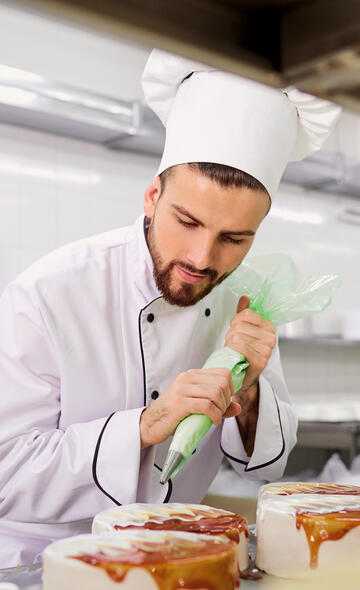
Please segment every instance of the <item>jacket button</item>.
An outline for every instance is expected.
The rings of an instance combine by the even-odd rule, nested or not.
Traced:
[[[153,322],[154,318],[154,314],[150,313],[147,316],[147,320],[149,323]]]
[[[210,308],[206,308],[205,311],[205,316],[208,317],[210,316],[211,312]]]
[[[151,393],[151,397],[154,401],[155,400],[159,397],[159,392],[155,390]]]

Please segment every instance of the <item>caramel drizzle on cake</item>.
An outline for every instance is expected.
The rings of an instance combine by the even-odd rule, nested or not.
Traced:
[[[140,526],[134,524],[123,526],[116,524],[112,527],[116,530],[135,529],[139,528],[162,531],[166,530],[190,532],[212,535],[219,535],[224,534],[230,539],[238,543],[240,539],[240,533],[243,532],[248,539],[249,533],[246,519],[240,515],[236,514],[221,514],[214,516],[209,516],[208,512],[199,510],[193,510],[193,517],[183,513],[174,513],[172,518],[168,519],[150,520]],[[195,521],[194,517],[201,516]]]
[[[273,485],[266,486],[263,492],[265,496],[267,493],[282,496],[304,493],[302,494],[345,495],[360,495],[360,486],[353,486],[349,485],[316,483],[309,484],[305,483],[290,483],[277,486]]]
[[[131,568],[140,567],[147,570],[154,579],[160,590],[175,590],[183,588],[191,589],[222,590],[234,590],[239,584],[239,574],[237,562],[237,551],[235,543],[227,541],[199,541],[195,544],[185,540],[177,540],[176,543],[154,543],[142,541],[140,545],[134,545],[129,549],[113,548],[113,554],[109,555],[101,551],[91,554],[82,554],[69,557],[102,569],[115,582],[122,582]]]
[[[318,558],[320,546],[324,541],[335,541],[342,538],[352,529],[360,525],[360,510],[345,510],[338,512],[327,513],[323,514],[308,512],[297,513],[296,518],[296,526],[298,530],[303,527],[306,535],[310,550],[310,567],[316,570],[318,563]]]
[[[275,503],[280,511],[287,511],[294,514],[297,530],[304,529],[310,552],[310,568],[317,569],[320,547],[323,542],[340,540],[351,530],[360,525],[360,486],[325,483],[294,482],[275,485],[267,485],[263,489],[260,499],[265,505],[269,502]]]

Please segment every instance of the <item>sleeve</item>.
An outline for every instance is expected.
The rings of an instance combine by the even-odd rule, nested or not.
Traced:
[[[296,443],[297,418],[291,404],[290,397],[285,382],[281,365],[278,345],[276,345],[268,364],[259,379],[259,411],[254,448],[252,456],[248,457],[245,451],[237,424],[236,418],[231,418],[224,421],[222,429],[221,446],[223,453],[227,456],[235,470],[240,474],[248,479],[273,481],[280,478],[284,472],[289,454]]]
[[[0,395],[1,417],[0,444],[0,517],[10,521],[40,523],[68,523],[94,517],[95,513],[117,504],[136,502],[141,467],[148,468],[149,459],[142,457],[140,440],[139,421],[143,408],[127,410],[87,422],[73,424],[64,430],[58,428],[61,411],[61,372],[55,348],[36,304],[36,294],[26,287],[14,283],[5,290],[0,300]]]

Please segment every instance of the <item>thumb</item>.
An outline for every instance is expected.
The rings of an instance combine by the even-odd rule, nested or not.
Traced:
[[[240,404],[232,400],[226,411],[223,415],[223,418],[226,418],[233,417],[240,414],[241,412],[241,408]]]
[[[237,308],[237,313],[241,312],[249,306],[250,301],[249,297],[245,296],[241,296],[238,303]]]

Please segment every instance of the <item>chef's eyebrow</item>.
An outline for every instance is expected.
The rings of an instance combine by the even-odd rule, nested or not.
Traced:
[[[196,223],[202,227],[204,227],[204,223],[199,220],[191,214],[184,208],[180,206],[173,204],[172,203],[172,208],[176,210],[178,212],[188,217]],[[224,230],[220,233],[224,234],[233,235],[237,235],[242,236],[240,235],[249,236],[254,236],[256,231],[250,230],[235,231],[229,230]]]

